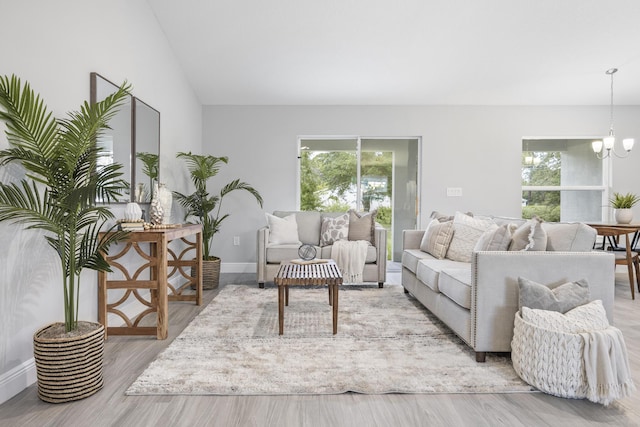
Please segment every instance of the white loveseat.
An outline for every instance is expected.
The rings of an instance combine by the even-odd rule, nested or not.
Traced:
[[[273,215],[282,218],[295,214],[298,231],[298,239],[300,243],[293,243],[278,244],[270,243],[269,232],[269,227],[261,227],[257,233],[257,278],[260,289],[264,287],[264,283],[273,280],[281,262],[299,258],[298,249],[301,243],[314,245],[319,259],[331,259],[332,245],[321,246],[321,233],[322,217],[329,217],[335,218],[345,213],[343,212],[291,211],[274,211]],[[367,250],[363,275],[363,282],[376,282],[381,289],[386,279],[386,268],[387,252],[386,248],[387,230],[376,224],[373,234],[373,241]]]
[[[410,293],[449,327],[476,352],[476,360],[483,363],[487,352],[510,352],[514,326],[514,316],[518,309],[518,277],[522,277],[547,285],[558,285],[569,281],[588,280],[592,300],[601,299],[612,323],[614,294],[615,268],[613,255],[591,250],[596,238],[595,230],[583,224],[541,223],[546,236],[546,246],[543,250],[497,251],[472,251],[469,263],[444,258],[440,259],[420,249],[426,230],[404,230],[403,235],[402,284],[406,293]],[[505,222],[496,218],[496,225]],[[523,220],[517,224],[522,227]]]

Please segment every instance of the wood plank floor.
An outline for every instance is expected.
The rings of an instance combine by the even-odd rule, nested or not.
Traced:
[[[39,400],[34,385],[0,406],[0,426],[358,426],[603,426],[640,426],[640,392],[607,408],[582,400],[561,399],[540,393],[524,394],[361,395],[357,394],[306,396],[127,396],[123,393],[159,352],[169,344],[202,308],[189,303],[170,303],[169,338],[162,342],[150,337],[111,337],[106,341],[105,370],[105,387],[92,397],[68,404],[48,404]],[[635,383],[640,385],[640,295],[636,301],[631,300],[626,273],[619,269],[616,282],[615,324],[623,331],[628,348]],[[255,283],[255,276],[222,274],[221,287],[231,283]],[[391,272],[386,283],[400,283],[400,274]],[[205,291],[205,304],[212,300],[218,290]]]

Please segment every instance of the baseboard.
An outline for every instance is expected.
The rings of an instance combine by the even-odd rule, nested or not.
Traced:
[[[33,384],[37,381],[37,375],[34,358],[31,358],[20,365],[7,372],[0,376],[0,405],[13,397],[29,386]]]
[[[257,269],[256,263],[226,263],[222,262],[220,270],[221,273],[256,273]]]

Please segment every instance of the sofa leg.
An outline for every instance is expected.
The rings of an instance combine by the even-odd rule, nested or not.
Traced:
[[[480,363],[484,363],[486,360],[486,352],[477,352],[475,353],[476,357],[476,362]]]
[[[407,289],[403,287],[403,290],[405,294],[409,294],[409,293],[408,289]]]
[[[259,288],[264,288],[264,282],[258,282]]]
[[[383,288],[384,282],[378,282],[379,288]]]

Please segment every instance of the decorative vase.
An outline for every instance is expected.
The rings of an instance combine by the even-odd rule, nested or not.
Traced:
[[[621,224],[627,224],[631,222],[633,218],[633,216],[632,209],[628,208],[623,208],[625,209],[615,209],[614,212],[616,223]]]
[[[62,403],[85,398],[92,395],[103,387],[104,326],[100,323],[86,322],[78,322],[81,329],[87,331],[76,336],[62,335],[58,332],[59,328],[64,333],[64,323],[51,324],[37,331],[33,336],[34,357],[37,371],[38,389],[38,395],[41,400],[52,403]]]
[[[127,203],[124,214],[124,219],[128,221],[136,221],[141,219],[142,217],[142,210],[138,203],[132,202],[128,203]]]
[[[153,195],[150,206],[150,219],[153,224],[163,224],[164,213],[160,201],[158,197],[158,193],[159,191],[157,183],[154,186],[154,190]]]
[[[172,192],[168,189],[164,183],[160,183],[158,189],[157,196],[163,211],[163,224],[171,224],[172,195]]]

